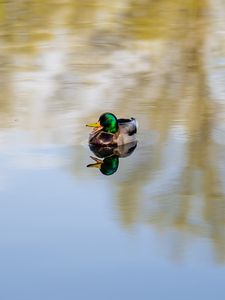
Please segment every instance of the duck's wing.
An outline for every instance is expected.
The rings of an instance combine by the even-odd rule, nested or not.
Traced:
[[[135,133],[136,135],[137,129],[137,121],[133,118],[129,118],[131,119],[118,119],[119,129],[120,129],[120,133],[129,135],[130,136],[134,135]]]

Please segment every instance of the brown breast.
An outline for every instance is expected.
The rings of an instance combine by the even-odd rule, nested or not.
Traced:
[[[98,145],[116,145],[115,139],[115,135],[108,133],[107,133],[103,131],[99,131],[101,132],[94,133],[90,135],[89,143],[91,144]]]

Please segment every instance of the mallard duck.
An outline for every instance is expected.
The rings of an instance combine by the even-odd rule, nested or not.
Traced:
[[[87,124],[86,126],[90,127],[94,127],[94,128],[89,137],[89,144],[105,146],[118,146],[122,145],[136,141],[137,123],[134,118],[126,119],[119,119],[113,114],[108,112],[101,115],[99,119],[96,123]]]
[[[133,142],[128,144],[116,147],[94,145],[90,145],[91,150],[95,155],[105,159],[100,159],[96,157],[90,156],[95,162],[96,163],[88,164],[87,167],[93,167],[98,168],[101,172],[103,174],[108,176],[113,174],[117,171],[119,164],[119,158],[123,158],[127,157],[131,155],[135,149],[137,145],[137,142]]]

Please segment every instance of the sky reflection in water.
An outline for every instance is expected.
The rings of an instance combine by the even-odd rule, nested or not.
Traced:
[[[17,2],[13,4],[9,1],[0,3],[1,70],[0,119],[0,157],[1,161],[0,182],[0,240],[1,280],[0,297],[5,300],[12,299],[105,299],[110,300],[135,299],[208,299],[223,298],[225,294],[223,281],[225,258],[225,159],[224,155],[225,119],[225,78],[224,74],[225,50],[224,44],[225,8],[221,1],[184,1],[115,1],[71,1],[61,2],[47,1]],[[104,159],[106,155],[89,149],[87,142],[89,132],[85,124],[98,118],[103,111],[111,111],[120,117],[135,117],[139,123],[138,145],[131,153],[125,149],[107,155],[104,172],[86,167],[91,161],[90,156]]]

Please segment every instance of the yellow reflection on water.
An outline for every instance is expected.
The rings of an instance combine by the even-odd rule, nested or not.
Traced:
[[[1,134],[10,134],[13,129],[20,139],[20,131],[30,132],[25,143],[37,145],[49,144],[70,145],[86,145],[88,132],[82,125],[96,119],[103,111],[112,111],[121,117],[132,116],[139,120],[139,146],[134,160],[124,172],[124,176],[115,174],[114,179],[117,192],[116,200],[121,224],[126,228],[142,223],[149,223],[162,234],[171,231],[181,232],[180,240],[198,237],[210,239],[216,259],[221,264],[225,259],[225,236],[224,232],[225,218],[224,146],[225,128],[224,102],[225,28],[225,4],[218,0],[210,1],[177,0],[107,1],[100,0],[90,1],[23,1],[5,1],[0,3],[0,45],[1,69],[0,118]],[[75,176],[79,176],[80,170],[75,170]]]

